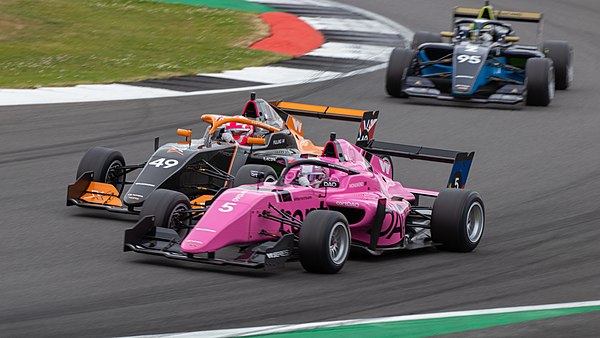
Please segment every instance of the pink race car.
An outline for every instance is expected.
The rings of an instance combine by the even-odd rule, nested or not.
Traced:
[[[271,177],[273,171],[269,166],[248,165],[241,168],[235,179],[247,184],[223,190],[201,214],[196,224],[192,227],[190,220],[199,214],[197,210],[192,210],[184,194],[167,190],[157,190],[146,203],[151,204],[155,215],[145,217],[125,233],[124,250],[164,256],[173,259],[205,263],[269,269],[282,266],[289,259],[298,258],[306,271],[321,273],[337,273],[345,264],[351,246],[363,249],[375,255],[388,251],[410,249],[434,246],[453,251],[468,252],[476,248],[481,239],[484,228],[484,205],[479,193],[462,189],[465,185],[474,154],[437,149],[403,145],[371,140],[378,112],[363,121],[356,145],[331,135],[320,157],[295,159],[278,157],[277,161],[286,165],[278,179],[264,182],[265,176]],[[448,189],[433,191],[405,187],[393,179],[393,169],[390,156],[453,163]],[[169,219],[168,224],[155,224],[155,219]]]

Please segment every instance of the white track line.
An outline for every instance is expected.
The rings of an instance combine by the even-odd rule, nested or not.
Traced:
[[[134,338],[163,338],[167,337],[178,338],[191,338],[196,337],[211,338],[234,337],[260,335],[323,328],[352,325],[395,322],[442,318],[461,317],[479,315],[510,313],[532,311],[562,309],[595,306],[600,306],[600,300],[594,301],[564,303],[530,306],[509,307],[478,310],[459,311],[414,315],[410,315],[369,319],[345,320],[289,325],[280,325],[233,329],[202,331],[154,335],[138,336]]]
[[[331,79],[332,78],[339,77],[342,73],[337,72],[321,71],[274,66],[266,66],[264,67],[248,67],[241,70],[229,71],[213,74],[198,74],[198,75],[229,79],[242,80],[248,80],[270,84],[285,84],[293,81],[310,82],[320,81],[321,78]]]
[[[386,34],[399,34],[396,30],[387,25],[374,20],[362,19],[334,18],[335,17],[301,17],[299,18],[311,26],[318,30],[336,30],[373,33]]]
[[[72,97],[71,95],[58,97],[52,97],[43,102],[39,97],[35,100],[29,100],[25,95],[21,95],[17,98],[11,97],[10,102],[5,95],[3,98],[3,90],[0,90],[0,106],[7,106],[37,104],[64,103],[89,102],[95,102],[139,99],[160,98],[195,96],[229,93],[243,91],[252,91],[298,85],[329,80],[344,78],[372,72],[386,68],[387,64],[380,64],[374,66],[346,73],[326,72],[330,74],[322,74],[318,77],[314,78],[309,81],[298,81],[295,79],[290,82],[284,83],[260,85],[234,88],[206,90],[191,92],[183,92],[158,89],[149,97],[143,93],[135,97],[107,99],[107,96],[97,97]],[[144,87],[120,85],[121,86],[129,87],[133,90],[153,89]],[[7,91],[23,91],[23,89],[7,89]],[[102,85],[90,85],[93,86],[104,86]],[[55,87],[46,89],[57,89]],[[73,87],[64,87],[68,89]]]
[[[321,0],[322,5],[327,6],[327,5],[336,7],[344,9],[355,12],[361,14],[366,17],[370,18],[394,28],[397,34],[401,35],[405,40],[408,46],[409,41],[412,39],[414,32],[408,28],[384,16],[366,10],[361,8],[350,5],[339,3],[335,1],[329,0]]]
[[[121,84],[99,84],[95,85],[79,85],[72,87],[44,87],[36,89],[0,89],[0,106],[24,105],[29,104],[43,104],[73,102],[86,102],[105,101],[150,98],[175,96],[179,95],[181,92],[171,90],[127,85]]]
[[[383,62],[387,62],[394,47],[380,46],[333,42],[329,42],[322,45],[321,47],[306,54],[310,56],[315,56],[337,58],[343,58],[374,61]]]

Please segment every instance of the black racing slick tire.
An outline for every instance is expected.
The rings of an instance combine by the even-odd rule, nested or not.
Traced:
[[[406,76],[412,73],[410,69],[414,58],[416,54],[416,52],[410,49],[400,48],[396,48],[391,52],[386,74],[386,91],[391,96],[401,98],[406,98],[409,96],[403,92],[404,83],[406,79]]]
[[[277,180],[277,174],[273,168],[269,166],[265,165],[251,164],[247,164],[239,168],[235,176],[233,187],[237,187],[242,185],[255,184],[263,182],[273,182]],[[262,173],[265,175],[263,177],[259,177],[258,173]]]
[[[485,220],[485,213],[483,201],[477,192],[459,189],[445,189],[440,192],[434,203],[433,207],[431,225],[431,233],[434,243],[441,244],[440,248],[447,250],[461,252],[469,252],[475,249],[479,243],[483,235]]]
[[[411,49],[416,50],[421,44],[426,43],[441,43],[442,41],[442,37],[438,34],[433,33],[424,31],[417,31],[414,35],[411,44]]]
[[[573,52],[568,42],[564,41],[549,40],[543,42],[542,50],[548,58],[549,58],[553,61],[555,82],[555,88],[558,90],[565,90],[571,85],[573,78],[573,65],[572,67]]]
[[[553,98],[555,88],[553,64],[551,59],[547,58],[529,58],[526,63],[526,87],[527,91],[526,96],[526,105],[533,106],[548,106]]]
[[[346,217],[340,212],[325,210],[314,210],[307,215],[300,229],[299,244],[299,254],[301,264],[306,271],[315,273],[332,274],[339,272],[343,267],[348,257],[351,242],[350,231]]]
[[[125,173],[120,172],[119,167],[125,166],[125,161],[123,155],[118,151],[109,148],[101,147],[93,147],[86,152],[80,161],[77,171],[77,179],[87,172],[93,172],[93,181],[111,184],[121,193],[124,187],[126,178]]]
[[[192,225],[190,219],[190,214],[185,212],[191,209],[191,205],[187,196],[182,193],[176,191],[165,189],[156,189],[144,202],[140,215],[140,219],[151,215],[155,215],[155,226],[167,228],[175,230],[181,238],[185,237],[189,231]]]

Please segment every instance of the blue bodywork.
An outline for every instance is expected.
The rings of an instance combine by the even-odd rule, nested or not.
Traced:
[[[524,85],[525,81],[525,74],[524,70],[510,69],[514,67],[507,67],[507,57],[496,57],[496,58],[485,60],[483,65],[477,72],[468,72],[468,74],[475,77],[473,85],[466,91],[459,92],[453,89],[452,95],[469,96],[474,94],[482,87],[500,79],[505,80],[510,83]],[[421,76],[428,78],[443,77],[447,76],[454,79],[460,69],[456,69],[452,64],[443,64],[437,63],[426,67],[421,70]],[[425,51],[421,50],[418,54],[418,60],[422,63],[426,63],[434,61],[428,58]]]

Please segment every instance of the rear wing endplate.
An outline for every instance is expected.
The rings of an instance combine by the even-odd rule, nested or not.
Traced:
[[[458,188],[462,189],[466,184],[468,176],[475,152],[463,152],[418,146],[399,144],[375,140],[371,140],[366,143],[358,140],[356,145],[368,152],[376,155],[396,157],[453,164],[447,186],[449,188]]]

